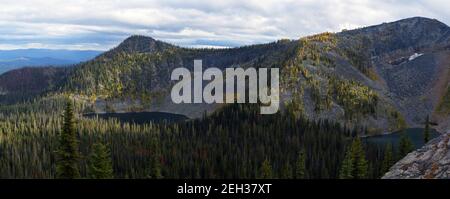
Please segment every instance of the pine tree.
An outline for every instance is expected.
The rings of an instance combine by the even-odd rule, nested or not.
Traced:
[[[413,151],[414,147],[412,142],[410,138],[405,134],[407,133],[403,132],[399,142],[399,154],[400,158],[402,158],[406,156],[406,155],[412,151]]]
[[[362,179],[367,178],[368,174],[368,163],[365,156],[365,152],[362,146],[361,140],[357,137],[352,143],[350,147],[347,151],[343,161],[342,164],[339,174],[339,178],[344,179]]]
[[[282,171],[281,175],[282,173],[281,177],[284,179],[292,179],[293,177],[292,169],[290,164],[289,161],[286,161],[286,162],[283,167]]]
[[[158,157],[154,157],[152,160],[151,171],[150,178],[159,179],[163,178],[163,175],[162,174],[160,161]]]
[[[96,179],[110,179],[114,178],[113,173],[112,162],[110,153],[106,146],[100,143],[98,143],[93,145],[93,149],[89,157],[88,162],[88,174],[89,178]]]
[[[427,143],[429,141],[430,137],[430,133],[429,120],[429,116],[427,115],[425,123],[424,134],[424,143]]]
[[[296,162],[296,173],[295,177],[298,179],[303,179],[307,176],[305,175],[306,171],[306,154],[304,149],[302,150],[301,150],[298,156],[298,158]]]
[[[353,179],[353,162],[354,162],[351,151],[351,150],[350,146],[348,150],[347,150],[339,172],[339,178],[342,179]]]
[[[388,143],[385,149],[384,156],[381,167],[381,174],[384,174],[388,172],[390,168],[394,163],[394,159],[393,150],[392,144]]]
[[[150,178],[159,179],[163,178],[162,172],[161,169],[161,161],[160,163],[161,154],[160,149],[159,142],[155,137],[151,142],[151,147],[153,150],[151,162],[150,172],[149,176]],[[198,174],[196,174],[196,175],[200,176],[199,171],[200,170],[197,170]]]
[[[80,177],[79,170],[79,157],[80,159],[78,143],[79,144],[75,127],[75,125],[72,100],[68,100],[65,109],[62,131],[59,138],[59,147],[57,151],[57,158],[56,167],[57,177],[60,178],[71,179]]]
[[[353,142],[352,147],[353,148],[352,150],[356,168],[354,171],[354,175],[353,176],[357,179],[362,179],[367,178],[368,174],[368,163],[366,159],[365,152],[362,145],[361,140],[358,138]]]
[[[265,159],[260,169],[260,178],[263,179],[272,179],[273,177],[272,171],[272,167],[268,159]]]

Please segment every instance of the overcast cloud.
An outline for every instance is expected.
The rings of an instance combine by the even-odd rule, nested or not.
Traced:
[[[408,17],[421,16],[437,19],[450,25],[450,3],[446,0],[339,0],[252,0],[248,1],[238,0],[221,1],[179,0],[160,1],[146,0],[39,0],[0,0],[0,49],[35,48],[74,49],[88,49],[105,50],[111,48],[130,35],[136,34],[149,36],[178,45],[197,47],[228,47],[268,42],[283,38],[295,39],[307,35],[327,31],[335,32],[344,29],[348,29],[393,21]]]

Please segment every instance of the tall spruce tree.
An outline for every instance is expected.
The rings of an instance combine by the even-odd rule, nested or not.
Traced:
[[[366,159],[365,151],[359,138],[356,138],[352,145],[352,156],[354,157],[355,163],[354,162],[355,166],[354,174],[353,176],[357,179],[362,179],[367,178],[368,174],[368,163]]]
[[[360,139],[356,138],[352,143],[350,147],[346,153],[344,160],[342,164],[339,176],[342,179],[363,179],[368,177],[368,168],[369,170],[368,162],[366,159],[365,152]]]
[[[110,152],[106,146],[100,143],[98,143],[93,145],[91,154],[89,155],[88,164],[88,177],[94,179],[110,179],[114,178],[113,172],[112,163]]]
[[[405,134],[407,133],[403,132],[400,139],[399,144],[399,158],[403,158],[404,157],[409,153],[414,150],[414,146],[410,138]]]
[[[302,149],[299,153],[296,163],[295,168],[295,178],[298,179],[302,179],[306,178],[306,153],[304,149]]]
[[[159,179],[163,178],[163,177],[161,169],[161,151],[160,149],[159,140],[155,138],[153,138],[150,144],[153,152],[152,155],[151,163],[150,168],[150,172],[149,177],[155,179]]]
[[[429,116],[427,115],[425,123],[424,134],[424,143],[427,143],[430,139],[430,133],[429,120]]]
[[[263,179],[271,179],[273,178],[273,174],[272,167],[269,160],[267,159],[265,159],[261,166],[260,171],[260,178]]]
[[[151,167],[151,172],[149,177],[155,179],[159,179],[163,178],[162,171],[161,172],[160,156],[155,156],[152,158]]]
[[[388,144],[387,144],[384,152],[384,156],[381,167],[381,174],[384,174],[388,172],[390,168],[394,163],[394,156],[393,147],[391,143],[390,143]]]
[[[342,179],[353,179],[353,162],[354,162],[351,151],[351,148],[349,148],[346,152],[345,156],[340,169],[339,174],[339,178]]]
[[[281,178],[286,179],[292,179],[293,177],[292,167],[291,166],[289,161],[286,161],[286,162],[283,167],[282,170],[281,174]]]
[[[59,147],[57,151],[56,173],[58,178],[71,179],[78,178],[80,177],[79,168],[79,157],[80,159],[79,150],[79,146],[78,135],[75,128],[74,110],[72,101],[68,98],[63,117],[63,123],[62,130],[59,136]]]

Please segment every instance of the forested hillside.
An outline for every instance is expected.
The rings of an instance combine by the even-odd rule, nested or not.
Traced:
[[[432,124],[441,132],[449,129],[449,102],[450,27],[437,21],[424,18],[411,18],[395,22],[337,33],[323,33],[294,40],[280,40],[272,43],[225,49],[196,49],[184,48],[143,36],[132,36],[113,49],[89,61],[66,68],[27,68],[11,71],[0,76],[0,178],[47,178],[62,177],[65,169],[73,171],[71,177],[163,178],[379,178],[394,162],[412,150],[410,142],[405,137],[399,150],[389,146],[385,149],[366,143],[358,138]],[[170,98],[170,89],[175,82],[169,80],[173,68],[184,66],[192,70],[194,59],[203,59],[203,68],[253,67],[280,68],[281,109],[277,114],[265,116],[259,114],[257,105],[241,105],[173,104]],[[186,115],[190,120],[173,123],[168,122],[137,124],[122,121],[82,116],[88,113],[137,113],[144,111],[157,111]],[[94,169],[100,164],[103,169]]]
[[[59,69],[24,69],[5,74],[0,77],[1,101],[11,103],[26,101],[44,96],[68,94],[91,104],[90,111],[104,112],[157,111],[178,113],[194,118],[201,117],[205,111],[212,113],[220,106],[200,105],[190,105],[176,106],[170,101],[169,91],[174,82],[169,79],[172,70],[177,67],[186,67],[192,69],[194,59],[202,59],[204,67],[279,67],[281,71],[281,91],[282,107],[293,102],[297,107],[297,112],[312,120],[328,119],[349,125],[358,123],[367,128],[370,134],[375,134],[394,131],[409,126],[421,126],[426,115],[432,115],[432,120],[440,123],[440,128],[444,129],[442,118],[447,118],[447,114],[436,115],[445,104],[445,96],[448,85],[448,61],[450,36],[448,26],[437,21],[424,18],[411,18],[396,22],[338,33],[325,33],[301,38],[297,40],[281,40],[272,43],[227,49],[192,49],[179,47],[144,36],[132,36],[113,49],[92,60],[63,71]],[[10,82],[20,78],[24,78],[17,85]],[[409,60],[415,53],[422,56]],[[410,37],[406,36],[411,32],[415,33]]]
[[[76,138],[79,142],[80,157],[76,164],[82,177],[89,177],[89,158],[95,144],[103,144],[110,150],[112,161],[113,177],[118,178],[340,178],[354,178],[341,172],[356,172],[356,166],[348,165],[345,171],[341,171],[346,150],[350,150],[357,131],[329,121],[310,121],[302,117],[298,118],[290,111],[269,116],[259,115],[258,106],[236,105],[227,107],[206,118],[172,124],[165,123],[140,125],[120,122],[116,120],[89,119],[81,116],[78,111],[82,109],[82,104],[75,104],[74,119]],[[0,124],[0,178],[56,178],[57,154],[63,121],[65,101],[61,98],[57,103],[37,102],[32,105],[20,105],[1,109],[3,118]],[[363,145],[359,142],[362,151],[354,152],[366,166],[364,173],[357,173],[360,178],[376,178],[382,175],[382,164],[384,150],[372,145]]]

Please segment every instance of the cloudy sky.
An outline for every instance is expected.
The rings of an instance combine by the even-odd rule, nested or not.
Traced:
[[[450,25],[450,3],[446,0],[287,0],[230,0],[226,1],[214,0],[203,1],[199,0],[167,0],[163,1],[141,0],[0,0],[0,49],[39,48],[66,49],[88,49],[105,50],[111,48],[130,35],[136,34],[149,36],[178,45],[194,47],[228,47],[273,41],[282,38],[297,38],[307,35],[327,31],[337,31],[386,22],[414,16],[422,16],[437,19]]]

